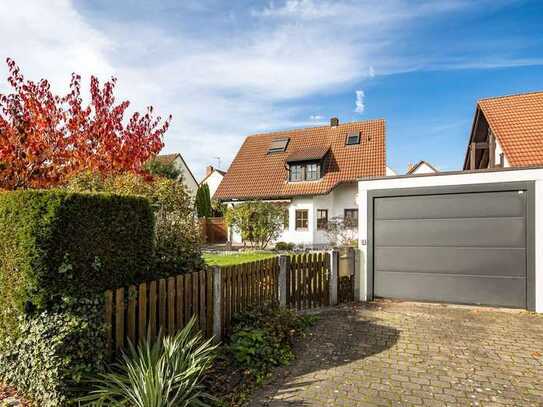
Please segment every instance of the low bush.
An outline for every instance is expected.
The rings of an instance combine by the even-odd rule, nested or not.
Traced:
[[[102,374],[95,380],[91,384],[93,388],[88,395],[78,399],[82,404],[95,407],[106,406],[159,407],[180,406],[206,406],[205,400],[211,400],[210,396],[206,394],[201,383],[204,374],[211,365],[214,359],[216,346],[212,345],[210,340],[205,341],[200,333],[195,330],[196,317],[193,317],[185,327],[174,336],[153,341],[147,340],[135,347],[131,345],[127,354],[123,354],[122,362],[114,367],[111,372]]]
[[[278,251],[292,251],[294,250],[296,245],[294,243],[284,242],[277,242],[275,245],[275,250]]]
[[[102,304],[99,298],[95,300],[82,300],[55,306],[50,310],[30,316],[20,317],[20,336],[4,338],[0,355],[0,377],[8,384],[15,387],[22,393],[29,397],[39,406],[54,407],[70,405],[73,398],[84,392],[82,382],[85,377],[102,369],[106,359],[104,329],[102,317]]]
[[[18,316],[42,311],[69,298],[87,297],[113,287],[121,287],[148,278],[152,259],[154,232],[154,218],[149,204],[144,198],[119,196],[104,194],[82,194],[53,190],[27,190],[0,193],[0,337],[14,335]]]
[[[251,201],[235,205],[227,210],[225,218],[229,226],[236,232],[240,234],[243,241],[248,242],[254,247],[265,249],[270,242],[272,242],[279,237],[284,228],[284,209],[280,206],[274,203],[259,201]]]
[[[229,349],[236,364],[240,367],[249,371],[257,383],[261,383],[271,369],[276,366],[285,365],[295,357],[292,348],[294,338],[302,334],[308,327],[314,323],[314,317],[301,316],[290,310],[273,306],[255,308],[239,314],[234,317],[234,324],[233,333],[230,339]]]

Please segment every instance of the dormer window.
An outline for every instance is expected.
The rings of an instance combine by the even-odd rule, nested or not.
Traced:
[[[297,165],[290,165],[290,175],[289,180],[292,182],[296,182],[305,180],[304,179],[304,166],[299,164],[295,164]]]
[[[360,144],[360,132],[352,132],[347,135],[345,144],[348,145],[355,145]]]
[[[324,168],[325,159],[331,147],[324,145],[326,146],[309,147],[293,151],[286,159],[286,163],[288,166],[290,182],[309,181],[315,181],[321,179],[324,174],[323,168]]]
[[[318,180],[320,177],[320,164],[316,163],[311,163],[306,165],[306,180]]]
[[[290,139],[288,138],[280,138],[276,139],[273,139],[268,150],[268,154],[276,153],[281,152],[285,152],[287,148]]]
[[[310,181],[315,181],[321,178],[321,162],[310,162],[308,163],[294,163],[289,165],[289,182]]]

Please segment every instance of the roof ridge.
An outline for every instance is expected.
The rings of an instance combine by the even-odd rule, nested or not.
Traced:
[[[537,94],[543,94],[543,89],[539,91],[521,92],[505,95],[483,98],[477,100],[477,103],[482,102],[480,101],[494,100],[498,99],[514,97],[521,96]]]
[[[271,131],[272,132],[256,133],[251,134],[245,137],[247,138],[252,137],[267,136],[275,134],[284,133],[291,133],[299,131],[312,130],[327,128],[337,128],[349,125],[362,123],[381,122],[385,122],[385,118],[375,118],[377,119],[360,120],[341,123],[337,127],[332,127],[328,124],[319,126],[309,127],[292,128],[288,129]]]

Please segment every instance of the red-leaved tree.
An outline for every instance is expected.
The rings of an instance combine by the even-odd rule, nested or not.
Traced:
[[[26,81],[15,62],[8,58],[7,63],[9,70],[8,81],[13,91],[9,94],[0,94],[0,189],[45,188],[62,184],[73,175],[86,170],[108,175],[126,172],[144,173],[143,165],[163,148],[163,137],[169,126],[171,116],[165,120],[154,116],[152,107],[147,108],[146,114],[134,113],[128,120],[123,119],[129,104],[128,100],[116,105],[114,94],[116,79],[112,78],[101,87],[97,78],[92,75],[90,86],[90,104],[84,104],[81,95],[81,76],[72,73],[69,94],[62,96],[53,94],[49,82],[43,79],[38,82]]]

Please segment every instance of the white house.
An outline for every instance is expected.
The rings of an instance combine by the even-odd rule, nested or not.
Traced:
[[[406,173],[406,175],[426,174],[438,173],[439,171],[438,169],[426,161],[422,160],[416,164],[412,164],[408,165],[408,169]]]
[[[338,118],[333,118],[328,126],[259,134],[247,137],[216,192],[214,197],[230,204],[246,201],[257,200],[271,201],[284,206],[286,212],[284,230],[279,240],[313,247],[328,244],[328,239],[325,230],[328,221],[335,217],[348,218],[356,225],[358,220],[357,179],[361,177],[378,177],[386,175],[385,145],[385,120],[372,120],[339,124]],[[241,243],[240,236],[234,233],[231,237],[233,243]]]
[[[172,164],[176,169],[180,171],[180,176],[182,179],[185,186],[191,195],[195,195],[197,191],[198,187],[198,183],[195,178],[192,172],[183,158],[181,154],[177,153],[170,154],[160,155],[155,158],[160,162],[164,164]]]
[[[208,185],[209,190],[211,198],[213,198],[215,193],[223,179],[226,172],[215,168],[212,166],[206,166],[206,175],[199,185]]]

